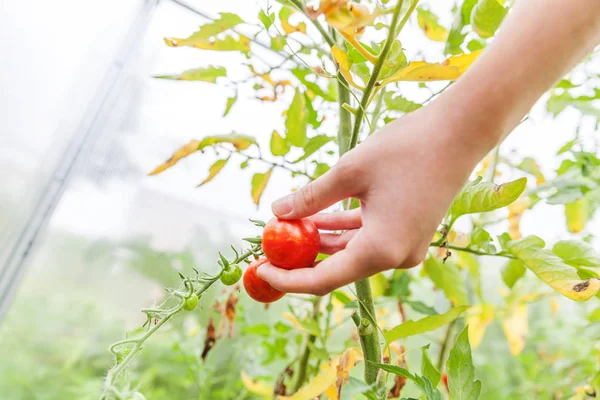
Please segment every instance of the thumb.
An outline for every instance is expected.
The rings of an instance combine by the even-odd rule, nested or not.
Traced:
[[[351,177],[350,171],[340,168],[336,166],[317,179],[293,193],[277,200],[272,205],[272,211],[277,217],[285,219],[295,219],[307,217],[315,214],[343,199],[357,195],[360,191],[360,180]]]

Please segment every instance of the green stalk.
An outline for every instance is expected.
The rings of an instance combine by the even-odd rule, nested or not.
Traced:
[[[304,350],[299,361],[298,371],[297,371],[295,383],[294,384],[292,393],[296,393],[301,387],[305,381],[307,376],[307,372],[311,346],[315,343],[316,339],[316,335],[312,334],[309,334],[306,340]],[[316,320],[318,320],[321,297],[315,297],[313,304],[313,313],[312,317]]]
[[[342,106],[345,104],[350,104],[351,98],[348,88],[348,84],[344,77],[338,72],[337,76],[338,84],[339,119],[340,119],[338,130],[338,136],[339,152],[340,156],[350,149],[350,138],[349,134],[351,131],[352,123],[351,118],[351,114],[347,109]]]
[[[380,344],[372,292],[369,280],[365,279],[355,282],[355,286],[358,300],[360,317],[371,324],[370,329],[360,329],[359,335],[365,361],[364,379],[367,384],[377,383],[378,369],[372,363],[381,363],[381,348]],[[400,0],[396,6],[389,29],[388,38],[374,68],[363,95],[354,123],[354,130],[350,132],[347,119],[340,114],[339,145],[340,156],[356,146],[360,129],[369,98],[376,85],[377,80],[394,40],[403,0]],[[339,98],[340,106],[349,99],[349,92],[343,85],[339,85]]]
[[[356,146],[365,111],[368,107],[372,92],[378,85],[378,78],[386,60],[395,38],[398,27],[398,22],[403,0],[399,0],[394,10],[394,11],[387,38],[383,49],[378,57],[377,62],[374,67],[370,78],[367,84],[363,94],[360,106],[357,112],[351,137],[350,138],[350,148],[354,148]],[[407,11],[407,15],[403,18],[404,23],[408,18],[409,13]],[[412,4],[416,5],[416,1]]]

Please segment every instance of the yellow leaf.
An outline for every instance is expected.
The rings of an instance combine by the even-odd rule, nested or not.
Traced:
[[[427,81],[450,80],[455,80],[459,78],[478,57],[483,50],[478,50],[468,54],[463,54],[451,57],[441,63],[429,63],[422,61],[416,61],[412,62],[406,67],[385,80],[384,84],[399,81]]]
[[[419,27],[423,30],[426,36],[431,40],[445,42],[448,36],[448,30],[439,24],[437,16],[430,11],[419,8],[417,10],[418,16],[417,18]]]
[[[579,233],[583,231],[586,223],[589,217],[590,208],[588,199],[584,197],[574,202],[565,205],[565,212],[568,230],[572,233]]]
[[[188,156],[193,153],[199,150],[200,141],[196,140],[192,140],[192,141],[178,149],[175,152],[169,159],[162,164],[155,168],[149,175],[155,175],[160,173],[171,167],[177,163],[181,159]]]
[[[319,374],[294,394],[290,396],[278,396],[278,400],[305,400],[312,399],[319,396],[325,392],[330,399],[337,400],[339,392],[342,386],[347,382],[350,370],[359,362],[363,359],[361,350],[354,348],[349,348],[340,356],[334,357],[321,366]]]
[[[477,348],[480,344],[485,334],[486,329],[494,321],[494,307],[489,304],[482,304],[477,306],[473,306],[468,312],[466,319],[468,326],[469,341],[470,341],[472,348]]]
[[[557,298],[552,297],[550,300],[552,314],[554,315],[559,311],[560,307],[560,305],[556,299]]]
[[[253,393],[260,396],[266,400],[270,400],[273,398],[273,394],[274,390],[273,386],[266,383],[262,381],[254,380],[248,375],[243,371],[241,373],[241,379],[243,384],[249,392]]]
[[[228,143],[233,145],[237,151],[245,150],[251,146],[252,144],[256,144],[256,141],[253,137],[246,135],[234,133],[222,135],[217,135],[206,137],[198,144],[198,149],[201,150],[206,147],[221,143]]]
[[[289,20],[285,19],[286,20],[281,20],[282,30],[288,34],[290,34],[296,32],[298,32],[306,34],[306,23],[302,22],[298,23],[297,25],[293,25],[289,23]]]
[[[165,43],[170,47],[179,47],[186,46],[205,50],[226,51],[240,51],[247,54],[250,50],[250,39],[243,35],[238,35],[237,39],[232,36],[226,36],[222,39],[218,39],[214,37],[208,38],[194,38],[193,35],[188,38],[165,38]]]
[[[253,176],[251,184],[251,192],[252,198],[255,204],[258,205],[260,201],[261,196],[265,189],[271,175],[273,168],[272,168],[265,173],[257,173]]]
[[[509,213],[508,218],[509,225],[508,232],[512,240],[516,240],[521,238],[522,236],[520,232],[520,221],[523,214],[529,206],[530,202],[528,197],[522,197],[508,206]]]
[[[372,294],[374,298],[378,298],[384,294],[389,284],[387,278],[381,273],[379,273],[374,275],[369,278],[370,284],[371,284]]]
[[[331,50],[334,58],[335,63],[337,64],[339,69],[341,73],[348,82],[352,86],[360,90],[364,90],[364,87],[356,83],[351,72],[349,71],[350,63],[348,58],[345,52],[340,49],[337,45],[334,45]]]
[[[307,331],[304,326],[300,323],[294,315],[289,312],[284,312],[280,315],[289,321],[296,330],[306,333],[308,333],[308,329]]]
[[[516,356],[521,353],[525,345],[525,340],[528,333],[528,312],[526,304],[519,304],[511,307],[503,322],[503,329],[508,342],[509,348],[512,355]]]
[[[229,157],[226,159],[217,160],[215,163],[213,163],[209,169],[209,173],[208,177],[203,180],[198,186],[199,187],[207,183],[213,179],[223,168],[227,163],[229,159]]]

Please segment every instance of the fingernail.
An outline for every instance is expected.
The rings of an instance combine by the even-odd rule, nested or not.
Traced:
[[[275,215],[280,216],[285,216],[289,214],[293,211],[293,204],[292,199],[293,195],[290,194],[276,201],[272,205],[272,210]]]

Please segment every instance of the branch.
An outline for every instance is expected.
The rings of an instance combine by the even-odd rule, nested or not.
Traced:
[[[370,78],[363,93],[362,99],[358,110],[356,114],[355,122],[350,140],[350,148],[354,148],[356,146],[365,111],[368,106],[371,95],[373,91],[378,85],[378,78],[389,53],[396,35],[400,11],[402,7],[403,0],[399,0],[394,11],[387,38],[383,49],[378,57]],[[412,3],[416,6],[416,0]]]
[[[436,247],[464,252],[471,253],[476,255],[485,256],[503,257],[505,258],[516,259],[518,258],[504,251],[496,253],[490,253],[476,250],[466,247],[457,246],[453,245],[446,245],[443,243],[435,242],[430,243],[430,247]]]

